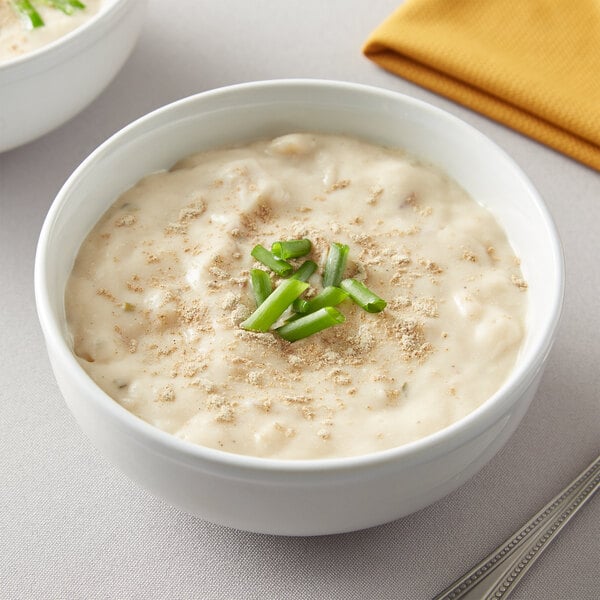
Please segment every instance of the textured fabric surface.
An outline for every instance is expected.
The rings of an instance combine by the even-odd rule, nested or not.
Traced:
[[[597,173],[482,116],[376,67],[359,53],[362,40],[395,8],[399,0],[381,0],[377,3],[343,0],[290,0],[286,2],[233,0],[211,3],[183,0],[176,3],[150,0],[145,30],[133,55],[106,91],[78,117],[42,139],[0,156],[0,270],[4,285],[0,302],[0,600],[206,600],[428,600],[495,547],[540,508],[598,454],[600,443],[600,360],[598,299],[600,295],[599,242],[596,229],[600,219],[600,180]],[[328,537],[280,538],[234,531],[193,518],[153,497],[111,466],[84,437],[67,408],[54,381],[35,312],[32,279],[36,241],[49,204],[74,168],[101,142],[124,125],[148,111],[192,93],[242,81],[285,77],[316,77],[356,81],[398,91],[429,102],[466,120],[505,148],[532,179],[552,211],[565,247],[568,277],[564,318],[538,393],[522,423],[507,445],[482,471],[454,493],[426,509],[395,522],[365,531]],[[511,600],[599,600],[600,494],[573,519],[511,596]]]
[[[410,0],[401,6],[374,31],[364,47],[365,54],[386,69],[455,100],[600,170],[600,4],[595,0],[530,0],[526,2],[519,0],[482,1],[472,0]]]

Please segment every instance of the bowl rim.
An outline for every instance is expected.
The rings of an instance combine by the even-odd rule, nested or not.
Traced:
[[[48,212],[41,231],[35,256],[34,283],[38,316],[51,357],[69,369],[69,375],[79,390],[85,390],[87,402],[93,402],[101,410],[120,423],[134,435],[137,442],[152,449],[159,448],[179,461],[200,469],[212,466],[226,467],[239,474],[265,472],[308,473],[317,474],[371,468],[402,460],[406,464],[420,464],[467,443],[502,418],[519,396],[518,390],[523,389],[534,380],[542,366],[555,338],[562,310],[565,282],[564,254],[554,221],[544,201],[517,163],[493,140],[468,123],[446,111],[423,101],[395,91],[370,85],[334,80],[298,78],[256,81],[220,87],[186,97],[156,109],[125,126],[102,143],[77,167],[59,191]],[[186,106],[202,102],[206,99],[252,91],[289,87],[301,89],[307,87],[332,88],[341,93],[374,95],[390,101],[410,105],[456,127],[465,128],[498,153],[506,162],[535,205],[552,244],[549,248],[556,268],[556,282],[551,299],[551,317],[538,337],[530,353],[531,359],[528,363],[516,365],[500,389],[473,411],[446,427],[427,436],[399,446],[367,454],[335,458],[301,459],[275,459],[233,453],[194,444],[163,431],[139,418],[116,402],[91,379],[79,364],[61,331],[60,318],[52,310],[48,292],[49,284],[45,267],[48,245],[54,224],[64,204],[69,202],[71,190],[79,179],[85,177],[96,161],[115,150],[133,134],[149,125],[162,126]]]
[[[112,22],[113,18],[118,20],[120,14],[128,4],[134,4],[139,0],[102,0],[98,11],[78,27],[31,51],[7,60],[0,63],[0,82],[4,74],[27,68],[30,63],[38,64],[38,59],[44,56],[44,60],[53,61],[54,57],[60,58],[60,53],[67,52],[69,48],[77,46],[86,47],[95,42],[96,37],[88,35],[88,31],[100,26],[105,22]]]

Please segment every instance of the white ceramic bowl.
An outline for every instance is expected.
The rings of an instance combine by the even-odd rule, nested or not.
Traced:
[[[501,448],[520,422],[535,392],[557,328],[563,295],[563,256],[552,220],[538,194],[518,167],[502,150],[471,126],[434,107],[396,93],[353,84],[321,81],[286,80],[241,85],[200,94],[164,107],[131,124],[99,147],[72,175],[58,195],[43,226],[36,259],[35,282],[38,311],[54,372],[67,404],[96,447],[129,476],[167,502],[210,521],[241,529],[277,534],[306,535],[350,531],[387,522],[428,505],[457,488],[480,469]],[[75,360],[65,324],[63,295],[73,261],[87,233],[117,196],[147,173],[166,168],[191,152],[299,130],[345,133],[383,144],[397,146],[443,167],[475,198],[491,210],[506,229],[519,257],[529,286],[528,334],[517,365],[502,389],[466,418],[424,439],[390,450],[358,457],[309,461],[272,460],[230,454],[189,444],[150,426],[125,410],[96,386]]]
[[[80,27],[68,33],[55,41],[23,56],[0,64],[0,152],[20,146],[41,136],[59,126],[74,116],[94,100],[104,89],[120,69],[131,52],[139,34],[145,11],[145,0],[105,0],[100,11]]]

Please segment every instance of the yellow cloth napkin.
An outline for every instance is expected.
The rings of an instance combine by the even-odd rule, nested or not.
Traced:
[[[363,49],[365,55],[384,68],[480,112],[576,159],[600,171],[600,0],[407,0],[368,39]]]

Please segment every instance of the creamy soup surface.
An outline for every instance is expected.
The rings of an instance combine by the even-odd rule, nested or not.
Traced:
[[[445,174],[400,152],[342,136],[314,134],[293,134],[234,148],[199,153],[182,160],[169,171],[148,175],[118,199],[91,232],[80,249],[66,291],[66,312],[75,352],[83,368],[116,402],[151,424],[189,442],[235,453],[283,459],[317,459],[365,454],[405,444],[442,429],[471,412],[499,388],[512,369],[524,337],[527,296],[517,257],[494,217]],[[371,315],[348,299],[338,306],[347,322],[291,344],[273,333],[247,332],[238,325],[256,309],[249,280],[249,269],[259,267],[249,253],[257,243],[269,248],[277,240],[308,238],[314,243],[310,256],[292,261],[297,266],[308,257],[321,266],[311,278],[308,297],[321,289],[322,268],[332,241],[350,245],[346,276],[360,280],[389,303],[381,313]]]
[[[43,26],[35,28],[31,27],[25,18],[21,17],[12,5],[12,0],[0,0],[0,64],[36,50],[58,39],[83,24],[99,11],[103,0],[83,0],[85,8],[68,15],[58,9],[46,5],[42,2],[33,1],[32,3],[44,22]]]

